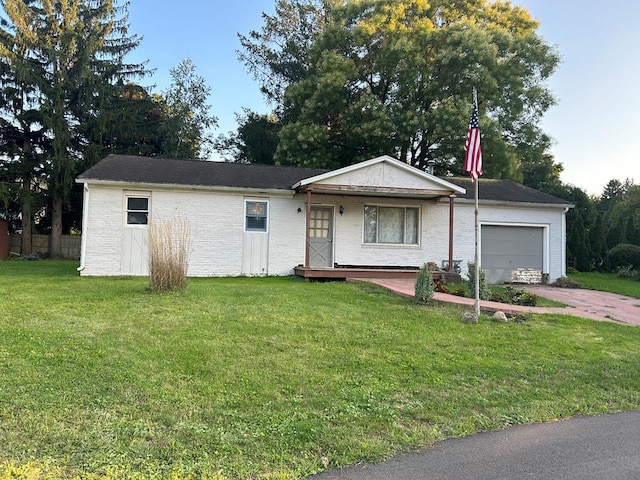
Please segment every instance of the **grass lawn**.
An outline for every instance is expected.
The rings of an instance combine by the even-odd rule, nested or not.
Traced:
[[[462,310],[452,306],[420,306],[367,283],[311,283],[292,278],[250,278],[192,279],[184,294],[147,294],[147,278],[79,278],[72,262],[0,262],[0,479],[19,478],[48,479],[59,478],[106,479],[136,478],[297,479],[327,468],[383,459],[395,453],[429,446],[433,441],[517,424],[640,408],[640,329],[611,322],[597,322],[564,316],[531,315],[526,322],[501,324],[485,320],[476,325],[461,324]]]
[[[616,293],[636,298],[640,298],[640,282],[628,279],[619,278],[615,273],[579,272],[569,274],[569,278],[575,280],[584,288],[604,291]]]

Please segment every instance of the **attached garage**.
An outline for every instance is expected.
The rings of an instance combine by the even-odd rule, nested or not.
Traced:
[[[493,284],[516,282],[534,283],[547,281],[552,282],[566,274],[565,260],[566,230],[565,214],[572,205],[561,199],[508,180],[481,178],[479,182],[479,200],[478,219],[480,226],[480,263],[488,281]],[[455,178],[452,183],[466,189],[466,194],[457,196],[455,200],[455,227],[457,232],[465,232],[469,225],[474,225],[474,195],[475,185],[468,179]],[[461,263],[463,276],[467,271],[465,263],[472,262],[475,256],[475,236],[468,237],[460,233],[456,238],[454,257],[464,259]]]
[[[481,264],[486,273],[488,283],[507,283],[511,281],[513,271],[517,269],[533,269],[541,272],[545,271],[544,265],[545,241],[545,228],[536,226],[486,225],[481,225]]]

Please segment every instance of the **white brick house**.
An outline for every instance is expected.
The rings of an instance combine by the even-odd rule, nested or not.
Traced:
[[[191,233],[190,276],[290,275],[340,277],[350,270],[362,268],[385,275],[413,270],[426,262],[443,263],[459,259],[463,274],[474,257],[474,207],[468,179],[441,179],[385,156],[333,171],[313,169],[110,155],[80,176],[77,181],[84,184],[83,236],[80,275],[148,275],[148,224],[180,218],[188,223]],[[480,179],[480,209],[482,261],[491,281],[508,281],[514,269],[533,269],[541,272],[552,281],[565,273],[565,212],[571,206],[561,200],[508,181]]]

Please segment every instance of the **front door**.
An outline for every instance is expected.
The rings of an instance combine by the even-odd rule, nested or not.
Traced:
[[[310,228],[309,232],[310,240],[310,254],[309,259],[311,267],[333,267],[333,207],[327,207],[311,206]]]

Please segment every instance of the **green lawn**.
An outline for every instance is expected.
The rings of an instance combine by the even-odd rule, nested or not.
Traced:
[[[420,306],[366,283],[310,283],[292,278],[256,278],[192,279],[184,294],[147,294],[145,278],[78,278],[74,263],[46,261],[29,263],[0,261],[0,479],[238,478],[297,479],[326,468],[383,459],[399,451],[427,447],[435,440],[518,424],[640,408],[640,329],[611,322],[596,322],[564,316],[530,316],[526,322],[500,324],[485,319],[477,325],[461,324],[462,310],[448,306]]]
[[[623,279],[612,273],[581,272],[569,273],[569,278],[576,281],[584,288],[611,292],[629,296],[636,298],[640,298],[640,282],[628,279]]]

